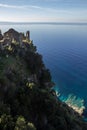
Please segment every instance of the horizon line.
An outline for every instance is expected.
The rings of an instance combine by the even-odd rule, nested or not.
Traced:
[[[30,22],[24,22],[26,21],[21,22],[17,21],[19,22],[14,21],[16,22],[10,21],[0,21],[0,23],[5,24],[5,23],[12,24],[63,24],[61,25],[65,24],[67,25],[70,24],[74,25],[72,24],[76,25],[74,24],[79,25],[77,24],[82,25],[87,24],[87,22],[44,22],[46,21],[42,22],[38,21],[40,22],[32,22],[34,21]]]

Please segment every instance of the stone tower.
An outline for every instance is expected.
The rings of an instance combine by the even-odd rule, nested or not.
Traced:
[[[26,39],[29,40],[30,40],[30,31],[27,31],[26,34]]]
[[[1,30],[0,29],[0,34],[2,34]]]
[[[0,31],[0,40],[4,39],[3,38],[3,36],[1,30]]]
[[[23,34],[21,32],[19,35],[19,43],[21,47],[22,45]]]

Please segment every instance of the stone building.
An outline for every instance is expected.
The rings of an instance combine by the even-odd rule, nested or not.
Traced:
[[[10,44],[18,44],[22,47],[25,47],[27,45],[25,44],[30,44],[31,43],[30,36],[30,31],[27,31],[25,36],[24,33],[20,33],[11,28],[12,29],[10,29],[2,35],[1,30],[0,31],[0,48],[2,48],[7,47],[12,45]]]
[[[12,42],[13,37],[15,41],[19,42],[19,33],[13,29],[9,29],[8,31],[4,33],[4,38],[6,39],[10,39]]]

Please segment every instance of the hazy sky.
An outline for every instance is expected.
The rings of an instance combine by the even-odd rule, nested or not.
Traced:
[[[87,22],[87,0],[0,0],[0,21],[5,21],[22,22]]]

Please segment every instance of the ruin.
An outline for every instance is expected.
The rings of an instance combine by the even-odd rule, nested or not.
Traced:
[[[26,37],[29,41],[30,39],[30,31],[27,31],[26,33]]]
[[[20,33],[11,28],[12,29],[10,29],[6,32],[3,34],[2,34],[0,29],[0,48],[4,49],[4,47],[11,46],[11,44],[19,44],[20,46],[24,46],[25,43],[29,43],[28,44],[32,43],[30,39],[30,31],[28,31],[27,30],[26,35],[24,33]]]
[[[0,31],[0,40],[4,39],[3,38],[1,30]]]

